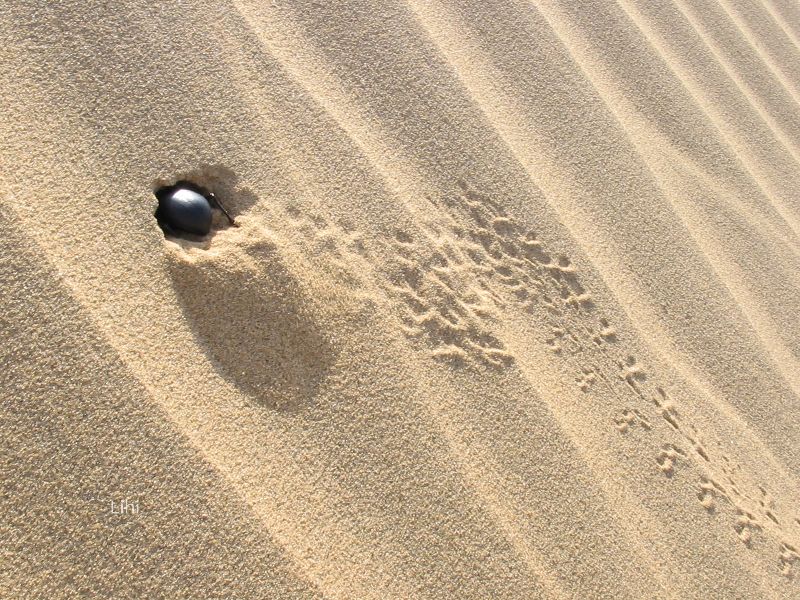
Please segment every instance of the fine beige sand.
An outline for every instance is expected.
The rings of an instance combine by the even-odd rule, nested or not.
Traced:
[[[794,0],[408,0],[404,2],[261,0],[99,2],[12,0],[2,10],[0,149],[0,408],[0,597],[437,599],[538,598],[799,598],[800,580],[800,8]],[[155,221],[156,188],[184,178],[214,191],[237,219],[234,228],[218,216],[205,240],[167,239]]]

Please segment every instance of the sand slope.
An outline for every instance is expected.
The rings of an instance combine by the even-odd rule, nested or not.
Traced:
[[[546,598],[794,598],[800,594],[800,9],[790,1],[601,0],[344,2],[48,3],[15,0],[3,13],[0,222],[2,469],[0,593],[3,597]],[[205,243],[165,240],[153,217],[156,187],[185,176],[216,191],[240,225],[218,229]],[[113,514],[111,502],[137,501],[137,514]]]

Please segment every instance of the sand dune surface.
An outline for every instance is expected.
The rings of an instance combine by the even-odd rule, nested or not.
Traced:
[[[788,0],[599,0],[340,2],[227,0],[172,3],[11,0],[1,14],[3,114],[0,118],[0,321],[2,482],[0,595],[9,598],[105,597],[112,598],[798,598],[800,582],[800,7]],[[213,191],[235,218],[233,226],[216,214],[212,232],[202,240],[165,236],[154,217],[157,189],[181,179]]]

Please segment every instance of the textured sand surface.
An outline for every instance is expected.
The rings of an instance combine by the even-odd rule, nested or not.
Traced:
[[[605,0],[329,2],[235,0],[155,3],[11,0],[2,11],[0,150],[0,476],[0,595],[4,598],[110,597],[119,598],[798,598],[800,591],[800,9],[792,0]],[[165,239],[154,218],[155,188],[186,177],[216,192],[238,220],[199,242]],[[126,500],[139,509],[116,515]]]

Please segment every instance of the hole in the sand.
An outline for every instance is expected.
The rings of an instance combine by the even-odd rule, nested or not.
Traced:
[[[226,208],[222,200],[209,190],[189,180],[179,180],[173,184],[159,187],[154,192],[159,204],[154,214],[159,225],[167,237],[178,237],[193,240],[201,239],[209,234],[212,229],[220,229],[230,225],[235,225],[235,221]]]
[[[207,235],[170,238],[177,246],[170,244],[165,256],[177,298],[198,345],[206,355],[215,372],[245,395],[264,406],[288,412],[300,410],[311,403],[324,383],[329,369],[337,355],[336,346],[328,335],[312,294],[300,283],[290,263],[284,260],[282,250],[248,212],[262,200],[255,191],[244,185],[231,170],[221,166],[202,166],[198,169],[152,182],[154,191],[190,183],[202,194],[213,192],[241,227],[233,232],[221,211],[214,211],[216,221]],[[216,252],[196,252],[215,246]]]

